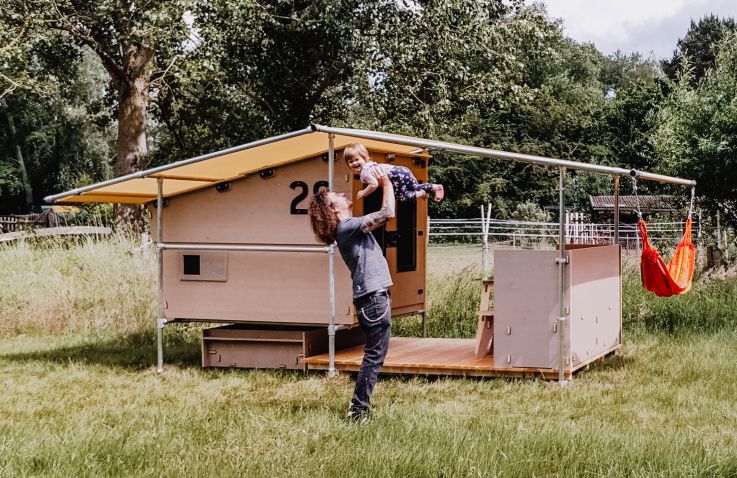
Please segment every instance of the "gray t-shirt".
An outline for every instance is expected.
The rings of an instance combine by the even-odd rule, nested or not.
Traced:
[[[378,243],[371,233],[364,233],[361,228],[362,224],[361,218],[351,217],[340,221],[336,234],[336,241],[342,257],[350,271],[353,283],[353,297],[356,298],[378,290],[388,288],[393,284],[386,260]]]

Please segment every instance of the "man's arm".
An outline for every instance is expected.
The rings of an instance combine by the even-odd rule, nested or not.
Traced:
[[[383,193],[382,206],[380,210],[361,217],[361,229],[364,233],[368,233],[373,230],[383,225],[395,216],[395,199],[393,185],[386,172],[378,166],[374,166],[371,172],[383,188]]]

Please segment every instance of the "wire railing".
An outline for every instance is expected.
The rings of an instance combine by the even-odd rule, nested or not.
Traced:
[[[522,221],[490,219],[488,229],[489,242],[505,243],[514,247],[530,247],[546,243],[553,244],[559,237],[559,222]],[[431,242],[458,242],[481,243],[483,239],[483,224],[481,218],[465,219],[429,219],[429,234]],[[606,223],[589,223],[572,216],[565,226],[567,242],[577,244],[612,244],[614,240],[614,224]],[[677,243],[683,233],[685,223],[681,221],[673,222],[653,222],[648,224],[648,232],[654,242],[670,242]],[[639,249],[641,246],[636,224],[619,223],[619,242],[625,249]],[[694,225],[695,232],[700,230],[700,226],[695,220]],[[694,235],[699,236],[698,232]]]

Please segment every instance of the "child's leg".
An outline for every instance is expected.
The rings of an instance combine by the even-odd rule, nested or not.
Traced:
[[[436,202],[442,201],[444,194],[444,190],[442,185],[438,184],[420,183],[412,174],[408,168],[400,167],[396,167],[396,175],[401,176],[407,191],[407,196],[413,198],[423,197],[426,193],[428,196],[432,193]]]
[[[412,186],[412,180],[413,178],[408,168],[399,166],[394,166],[389,172],[389,177],[393,184],[395,191],[395,195],[398,201],[405,202],[415,198],[414,189]]]
[[[396,200],[400,202],[405,202],[410,201],[416,198],[416,191],[412,190],[407,187],[407,183],[398,179],[392,178],[391,179],[394,187]]]

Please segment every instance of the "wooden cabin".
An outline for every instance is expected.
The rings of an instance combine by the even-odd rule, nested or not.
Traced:
[[[287,252],[192,251],[165,250],[164,255],[164,284],[165,316],[167,321],[188,320],[236,323],[323,325],[328,323],[328,264],[326,255]],[[307,209],[314,193],[327,185],[327,162],[325,150],[319,149],[308,156],[261,170],[241,178],[168,198],[163,211],[163,238],[165,243],[209,244],[319,245],[312,231]],[[374,233],[385,252],[394,284],[392,288],[393,315],[422,311],[425,307],[425,258],[427,219],[427,199],[398,203],[396,217]],[[349,270],[338,256],[335,265],[336,324],[356,324]],[[427,154],[384,149],[368,149],[373,161],[408,166],[420,181],[427,181]],[[345,164],[338,144],[336,151],[334,190],[353,199],[363,186]],[[382,191],[378,190],[364,200],[354,201],[354,215],[362,215],[380,208]],[[149,203],[155,231],[156,206]]]
[[[235,324],[217,331],[203,333],[203,365],[223,366],[304,368],[303,357],[327,351],[325,328],[329,321],[330,310],[328,254],[227,250],[233,246],[325,246],[314,237],[307,212],[314,193],[328,186],[329,135],[318,132],[304,133],[255,146],[247,145],[139,173],[140,177],[64,197],[65,202],[121,202],[143,204],[149,209],[152,235],[156,241],[158,179],[162,180],[162,216],[163,269],[161,289],[164,323],[191,321]],[[392,316],[426,311],[427,198],[414,201],[397,203],[396,218],[373,232],[385,253],[394,284],[392,290]],[[358,177],[351,172],[342,157],[342,150],[348,143],[363,142],[375,162],[407,166],[419,181],[427,182],[429,156],[422,148],[334,135],[333,190],[354,199],[354,216],[380,209],[382,195],[381,188],[362,200],[355,200],[357,192],[364,187]],[[338,344],[362,342],[353,305],[350,274],[336,249],[334,264],[335,323],[339,325]],[[279,358],[278,343],[289,349],[296,339],[301,343],[289,359]],[[243,342],[227,356],[212,352],[213,342],[222,351],[228,342]],[[269,350],[259,351],[264,342],[274,342]],[[224,250],[206,250],[215,244]],[[297,349],[312,346],[305,354]]]
[[[316,126],[47,197],[48,201],[79,202],[111,202],[146,205],[151,213],[151,226],[159,251],[158,370],[163,370],[163,325],[187,321],[230,324],[203,330],[202,366],[351,370],[360,368],[363,340],[353,307],[350,274],[337,253],[314,238],[306,210],[313,195],[332,180],[332,190],[354,198],[362,186],[342,159],[341,151],[349,143],[362,142],[375,162],[407,166],[420,181],[427,181],[429,155],[425,148],[560,167],[561,210],[563,210],[564,168],[589,170],[628,177],[632,171],[382,133]],[[559,251],[495,250],[495,279],[478,284],[481,298],[476,339],[392,338],[383,372],[397,373],[558,378],[563,384],[578,369],[621,348],[621,281],[620,246],[566,246]],[[384,250],[394,283],[392,290],[392,316],[426,311],[427,199],[412,202],[398,202],[396,218],[374,233]],[[356,217],[380,208],[380,190],[363,200],[354,202],[353,212]],[[691,185],[690,181],[635,171],[640,178]]]

